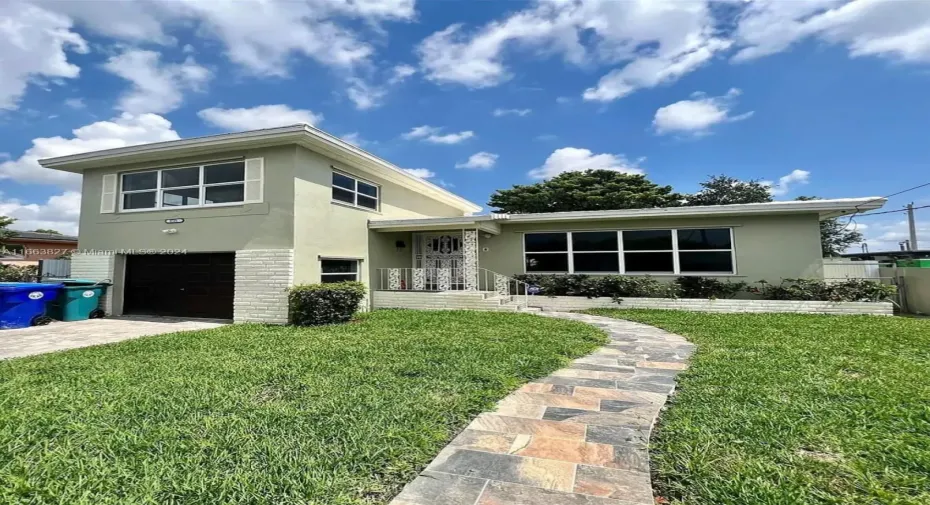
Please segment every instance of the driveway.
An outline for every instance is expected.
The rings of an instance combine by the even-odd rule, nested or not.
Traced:
[[[148,317],[117,317],[71,322],[54,322],[48,325],[20,329],[0,330],[0,359],[18,357],[121,341],[141,337],[182,331],[208,329],[228,324],[222,321]]]

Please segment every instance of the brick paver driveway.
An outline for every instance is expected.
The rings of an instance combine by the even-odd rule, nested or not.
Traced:
[[[67,349],[91,346],[141,337],[173,332],[214,328],[227,323],[219,321],[145,317],[118,317],[72,322],[54,322],[48,325],[20,329],[0,330],[0,359],[32,355]]]

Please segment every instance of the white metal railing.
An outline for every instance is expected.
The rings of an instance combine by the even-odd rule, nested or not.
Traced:
[[[470,273],[465,268],[378,268],[377,272],[378,278],[378,291],[422,291],[431,292],[452,291],[475,292],[479,291],[494,292],[502,296],[523,296],[524,305],[528,306],[529,287],[526,283],[505,275],[482,268],[475,269]]]

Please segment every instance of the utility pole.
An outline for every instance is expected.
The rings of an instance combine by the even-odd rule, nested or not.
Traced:
[[[910,250],[919,250],[918,246],[916,228],[916,224],[914,214],[914,207],[912,202],[907,205],[907,209],[909,228],[909,244]]]

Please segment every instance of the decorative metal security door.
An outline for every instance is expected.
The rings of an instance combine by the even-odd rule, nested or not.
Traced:
[[[416,268],[422,268],[424,277],[424,289],[441,291],[465,289],[463,238],[461,233],[447,233],[420,234],[419,239],[415,241],[416,246],[414,251]]]

